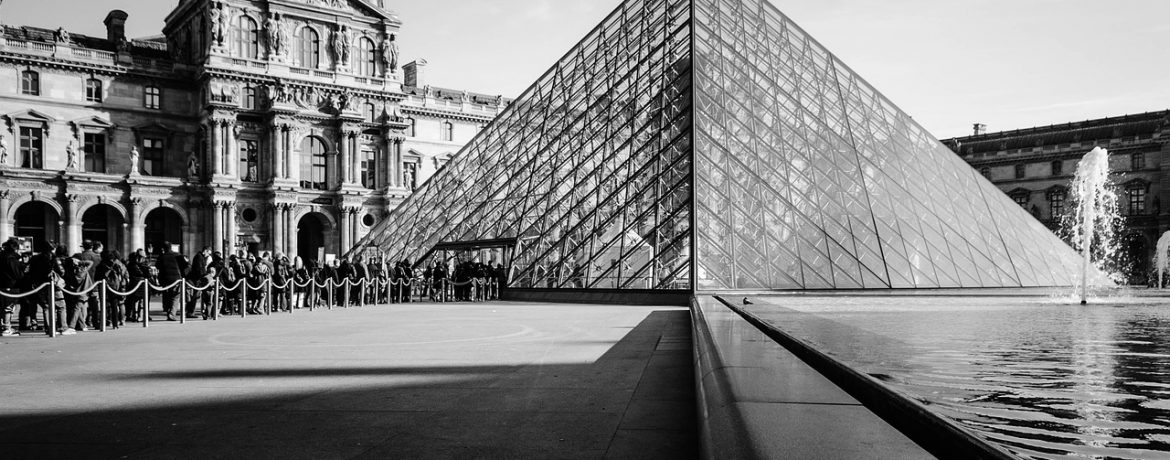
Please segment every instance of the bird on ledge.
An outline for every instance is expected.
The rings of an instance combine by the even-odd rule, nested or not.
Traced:
[[[751,305],[754,303],[750,301],[749,300],[747,297],[744,297],[743,300],[743,304],[746,305]]]

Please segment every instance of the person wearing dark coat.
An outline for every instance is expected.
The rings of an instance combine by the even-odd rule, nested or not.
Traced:
[[[53,244],[43,241],[38,243],[37,253],[30,258],[25,277],[25,293],[51,282],[56,262],[54,255],[55,248]],[[46,323],[46,331],[49,326],[47,313],[53,302],[48,289],[42,289],[39,293],[33,296],[27,304],[30,311],[21,311],[20,323],[21,329],[31,330],[36,324],[36,309],[42,310]]]
[[[359,255],[355,260],[351,267],[352,273],[351,279],[352,283],[350,297],[351,304],[360,304],[363,293],[362,284],[363,280],[367,280],[368,276],[365,264]]]
[[[3,243],[3,247],[0,251],[0,291],[9,294],[16,294],[22,281],[23,274],[20,262],[20,257],[17,253],[17,242],[14,238]],[[10,326],[17,301],[13,299],[0,298],[0,312],[2,312],[0,328],[0,336],[11,336],[20,334]]]
[[[163,252],[158,258],[155,265],[158,270],[159,283],[161,287],[167,287],[178,281],[183,280],[184,275],[187,271],[186,261],[178,254],[172,251],[169,243],[163,243]],[[163,294],[163,302],[168,321],[179,321],[176,316],[175,305],[176,299],[179,292],[177,288],[167,290]]]
[[[210,285],[214,275],[209,275],[209,270],[211,251],[211,247],[204,247],[202,251],[196,254],[192,259],[190,267],[186,273],[186,280],[192,287],[199,288],[203,288]],[[188,318],[194,319],[202,317],[206,320],[207,314],[196,314],[195,307],[201,303],[204,311],[208,311],[207,309],[211,302],[211,290],[196,291],[192,290],[191,295],[188,296],[185,308],[185,312]]]
[[[126,300],[127,321],[134,322],[140,321],[141,317],[140,303],[143,299],[144,287],[140,286],[140,283],[144,282],[148,283],[152,282],[149,266],[144,255],[140,250],[130,254],[128,262],[126,266],[130,278],[126,289],[133,289],[133,294],[129,295]]]

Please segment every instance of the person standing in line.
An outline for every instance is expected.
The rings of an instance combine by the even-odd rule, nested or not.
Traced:
[[[129,278],[128,270],[122,262],[120,253],[114,248],[103,252],[101,261],[96,271],[97,275],[96,281],[105,281],[107,290],[106,295],[107,313],[110,325],[115,328],[124,325],[123,297],[111,291],[125,291]]]
[[[281,254],[277,254],[274,258],[271,272],[272,288],[272,307],[273,311],[287,311],[289,310],[287,301],[291,286],[288,286],[289,277],[288,259]]]
[[[31,257],[25,275],[26,292],[36,289],[52,281],[52,275],[56,262],[53,255],[55,247],[52,243],[42,241],[37,244],[37,253]],[[53,300],[48,289],[43,289],[28,300],[31,313],[22,312],[21,319],[21,327],[31,330],[36,324],[36,309],[43,312],[42,316],[45,320],[45,330],[54,325],[48,324],[48,309],[53,307]]]
[[[133,293],[126,297],[125,305],[127,312],[127,321],[136,322],[140,321],[140,304],[143,300],[144,291],[144,287],[140,286],[141,282],[150,282],[150,268],[145,261],[144,251],[139,250],[130,254],[127,269],[129,277],[129,282],[127,289],[134,289]]]
[[[185,259],[174,252],[168,242],[163,243],[163,253],[158,257],[155,266],[158,270],[158,276],[161,287],[168,287],[177,282],[182,280],[187,270]],[[183,314],[175,311],[178,292],[183,286],[167,289],[163,294],[163,305],[168,321],[178,321],[176,314]]]
[[[310,273],[301,257],[295,257],[292,272],[293,281],[295,284],[293,288],[295,295],[293,307],[299,309],[305,307],[306,297],[306,293],[310,289],[306,284],[312,281]]]
[[[353,264],[352,265],[352,281],[350,297],[351,304],[360,304],[363,295],[362,282],[367,279],[367,273],[365,265],[361,256],[356,256]]]
[[[76,254],[72,257],[88,263],[89,279],[96,280],[96,270],[101,260],[100,252],[101,248],[101,244],[90,240],[85,240],[82,244],[82,252]],[[98,300],[96,296],[88,296],[88,305],[87,326],[92,327],[100,320]]]
[[[3,243],[0,253],[0,291],[6,294],[16,294],[23,278],[23,274],[20,264],[20,258],[17,252],[17,240],[11,239]],[[12,328],[11,323],[17,301],[4,297],[0,297],[0,313],[2,313],[0,328],[0,336],[16,336],[20,333]]]
[[[210,280],[208,277],[208,267],[210,263],[211,247],[205,247],[192,258],[191,265],[186,274],[186,280],[192,287],[201,289],[210,285]],[[185,313],[189,319],[196,319],[202,317],[206,320],[206,315],[197,314],[195,310],[196,305],[201,304],[204,311],[210,302],[210,291],[206,290],[200,291],[193,289],[187,299],[187,304],[185,307]]]
[[[65,289],[73,293],[65,295],[69,318],[67,326],[74,331],[83,332],[87,330],[85,319],[90,299],[93,295],[91,291],[94,281],[90,274],[91,262],[73,257],[64,260]]]

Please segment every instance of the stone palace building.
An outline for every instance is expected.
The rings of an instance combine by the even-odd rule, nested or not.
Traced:
[[[983,133],[983,125],[977,125],[973,136],[949,139],[942,141],[1024,208],[1056,232],[1060,228],[1062,217],[1069,212],[1070,192],[1069,187],[1081,158],[1096,146],[1109,149],[1113,183],[1120,201],[1119,210],[1126,220],[1122,243],[1130,283],[1146,284],[1159,236],[1170,228],[1170,207],[1163,206],[1170,201],[1170,110],[1003,132]]]
[[[142,248],[155,253],[167,242],[188,253],[206,245],[218,250],[268,250],[312,259],[345,252],[465,145],[510,102],[501,97],[428,86],[425,61],[399,64],[398,34],[402,23],[380,0],[182,0],[166,19],[162,35],[134,39],[124,34],[128,13],[116,9],[105,18],[105,38],[27,26],[2,26],[0,57],[0,241],[13,235],[62,242],[75,252],[83,240],[96,240],[123,251]]]

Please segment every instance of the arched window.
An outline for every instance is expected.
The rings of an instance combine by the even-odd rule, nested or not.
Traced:
[[[297,47],[296,65],[300,67],[318,68],[320,60],[320,43],[318,33],[310,27],[303,27],[298,34]]]
[[[259,51],[260,31],[256,21],[247,16],[241,15],[234,31],[235,51],[236,56],[251,59],[258,59],[259,55]]]
[[[441,136],[442,140],[450,142],[454,140],[454,128],[453,123],[447,122],[442,123],[442,131]]]
[[[243,94],[242,103],[243,108],[247,110],[252,110],[256,109],[257,103],[257,88],[249,84],[245,86]]]
[[[364,106],[363,113],[367,122],[372,123],[376,123],[377,121],[376,106],[372,103],[366,103]]]
[[[309,137],[304,142],[302,146],[301,159],[301,179],[300,184],[302,188],[316,190],[328,190],[327,177],[327,153],[324,142],[315,137]]]
[[[37,72],[30,70],[26,70],[21,73],[21,94],[28,95],[38,96],[40,93],[39,74]]]
[[[358,46],[357,59],[357,74],[361,76],[372,77],[376,75],[377,68],[376,59],[376,49],[373,42],[369,38],[363,37],[359,40]]]
[[[103,85],[101,80],[91,78],[86,81],[86,101],[100,103],[103,99]]]
[[[159,87],[151,85],[144,88],[144,107],[148,109],[161,109],[161,91]]]

